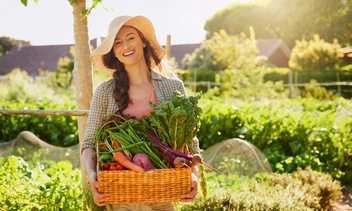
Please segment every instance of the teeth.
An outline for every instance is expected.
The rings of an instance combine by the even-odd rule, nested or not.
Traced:
[[[126,56],[130,55],[134,53],[134,51],[129,52],[122,55]]]

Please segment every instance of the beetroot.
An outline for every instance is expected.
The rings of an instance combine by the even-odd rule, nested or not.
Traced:
[[[145,170],[151,170],[156,169],[151,162],[149,158],[146,154],[139,153],[137,154],[136,154],[133,158],[132,162],[141,167]]]

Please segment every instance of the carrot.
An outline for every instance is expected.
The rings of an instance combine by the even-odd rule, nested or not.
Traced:
[[[113,155],[114,160],[120,164],[124,167],[131,170],[142,173],[142,172],[146,171],[143,168],[135,164],[129,160],[123,151],[117,151],[119,152],[114,152]],[[120,143],[119,142],[115,140],[114,143],[114,145],[116,148],[117,149],[122,147]]]
[[[120,143],[116,140],[115,139],[114,144],[115,148],[118,149],[122,147]]]

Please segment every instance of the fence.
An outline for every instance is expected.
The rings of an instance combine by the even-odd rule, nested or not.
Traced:
[[[265,81],[283,81],[285,84],[251,84],[247,85],[243,84],[232,84],[233,87],[254,87],[259,88],[266,87],[266,88],[270,87],[274,88],[277,87],[281,87],[290,88],[291,91],[297,88],[302,88],[308,85],[318,87],[324,87],[333,92],[345,97],[350,98],[352,97],[352,88],[348,87],[352,87],[352,72],[331,71],[323,72],[294,72],[290,71],[287,75],[283,74],[278,74],[273,77],[267,77]],[[189,81],[185,81],[184,84],[189,87],[196,91],[198,86],[206,87],[206,91],[210,89],[217,86],[219,87],[223,85],[223,83],[207,81],[195,81],[191,82]],[[324,81],[322,82],[310,83],[310,79],[315,79],[318,78],[317,81]],[[340,79],[346,79],[344,81]],[[348,88],[343,88],[347,86]]]
[[[4,109],[0,109],[0,114],[22,115],[44,116],[88,116],[89,111],[87,110],[14,110]]]

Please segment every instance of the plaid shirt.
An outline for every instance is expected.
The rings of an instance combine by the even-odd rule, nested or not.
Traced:
[[[114,83],[114,79],[111,79],[105,82],[104,82],[97,87],[92,99],[86,128],[84,140],[81,147],[81,152],[86,148],[91,148],[95,149],[95,135],[97,130],[103,123],[104,119],[117,111],[118,107],[114,98],[113,97]],[[159,74],[152,70],[152,83],[159,103],[166,101],[171,100],[173,92],[176,90],[180,91],[182,94],[186,94],[184,86],[182,81],[178,79],[174,78],[170,78]]]

